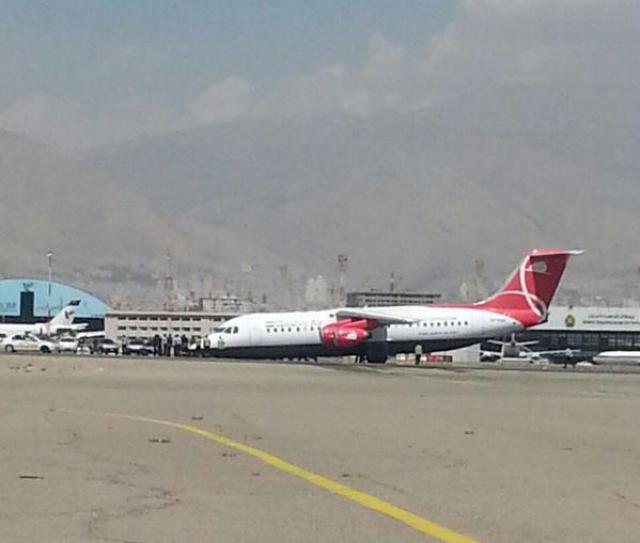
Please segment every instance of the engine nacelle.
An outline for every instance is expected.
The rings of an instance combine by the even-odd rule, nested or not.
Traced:
[[[321,341],[326,345],[340,347],[348,347],[360,344],[367,340],[370,336],[369,330],[377,325],[365,319],[354,320],[348,319],[335,322],[327,325],[322,328],[320,332]]]

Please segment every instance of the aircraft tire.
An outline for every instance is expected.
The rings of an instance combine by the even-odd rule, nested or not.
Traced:
[[[387,342],[372,342],[366,345],[366,362],[373,364],[385,364],[388,358],[389,352]]]

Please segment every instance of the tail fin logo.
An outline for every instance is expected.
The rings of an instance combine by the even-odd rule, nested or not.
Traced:
[[[548,308],[545,302],[538,296],[530,291],[527,282],[527,272],[532,273],[548,274],[546,262],[544,261],[535,261],[528,266],[529,262],[529,258],[526,258],[520,268],[520,272],[519,276],[520,280],[520,291],[530,309],[542,320],[546,320],[548,313]]]
[[[548,274],[548,269],[547,265],[545,261],[536,261],[531,264],[526,270],[534,273],[547,274]]]

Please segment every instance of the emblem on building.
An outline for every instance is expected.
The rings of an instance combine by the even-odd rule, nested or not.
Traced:
[[[576,323],[576,319],[575,318],[572,314],[568,314],[565,319],[565,326],[569,328],[573,328],[574,327]]]

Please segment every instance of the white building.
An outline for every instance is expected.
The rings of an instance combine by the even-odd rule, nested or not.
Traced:
[[[185,335],[190,338],[194,336],[201,337],[210,333],[223,322],[237,316],[239,313],[225,312],[201,312],[187,311],[183,312],[163,311],[125,311],[111,311],[106,314],[105,321],[105,337],[115,340],[125,337],[129,338],[148,339],[157,335],[164,336],[168,334],[175,335]]]

